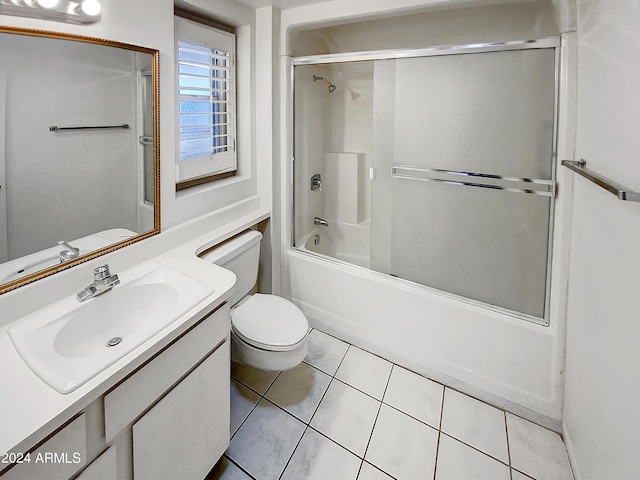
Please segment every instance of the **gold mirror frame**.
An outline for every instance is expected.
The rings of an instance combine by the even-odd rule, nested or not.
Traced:
[[[14,281],[0,285],[0,295],[54,274],[68,269],[85,262],[151,237],[160,233],[160,175],[159,108],[159,54],[158,50],[92,37],[41,30],[37,30],[14,27],[0,26],[0,33],[7,33],[20,35],[41,37],[82,42],[125,49],[152,55],[153,120],[154,172],[155,177],[154,186],[155,197],[154,208],[154,229],[131,238],[94,251],[64,263],[47,268]]]

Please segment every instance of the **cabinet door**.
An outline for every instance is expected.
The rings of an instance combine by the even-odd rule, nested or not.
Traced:
[[[117,480],[117,463],[116,448],[112,446],[108,449],[89,465],[75,480]]]
[[[229,341],[226,341],[177,385],[145,415],[133,425],[133,442],[134,476],[135,480],[180,479],[185,480],[202,480],[215,464],[229,444],[230,395],[229,388]]]
[[[108,444],[146,410],[158,400],[190,370],[211,352],[217,344],[222,342],[228,335],[230,328],[229,304],[224,304],[217,310],[142,368],[106,395],[104,399],[105,419],[105,436]]]
[[[86,461],[86,421],[84,413],[70,423],[62,428],[31,453],[28,463],[17,464],[1,475],[2,480],[32,480],[36,479],[59,480],[66,480],[82,468]]]

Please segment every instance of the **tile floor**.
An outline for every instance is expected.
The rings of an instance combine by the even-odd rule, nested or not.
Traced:
[[[427,379],[329,335],[314,329],[310,334],[309,352],[304,363],[293,369],[282,372],[264,372],[237,364],[232,367],[231,394],[231,445],[207,480],[420,480],[573,480],[565,448],[560,436],[530,422]]]

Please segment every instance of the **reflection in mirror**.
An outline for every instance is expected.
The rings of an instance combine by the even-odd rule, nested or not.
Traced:
[[[4,292],[160,232],[159,209],[158,106],[158,51],[150,49],[84,37],[0,27],[0,293]]]

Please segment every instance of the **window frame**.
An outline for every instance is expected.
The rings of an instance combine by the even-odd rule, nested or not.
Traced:
[[[181,190],[205,183],[236,175],[238,170],[237,146],[237,118],[236,81],[237,77],[236,66],[236,35],[188,18],[176,15],[174,21],[175,35],[174,44],[175,52],[176,144],[176,192]],[[228,151],[215,153],[185,160],[181,160],[180,100],[185,97],[180,94],[180,73],[179,42],[187,42],[215,50],[229,52],[229,75],[227,79],[228,91],[227,131],[228,137]]]

